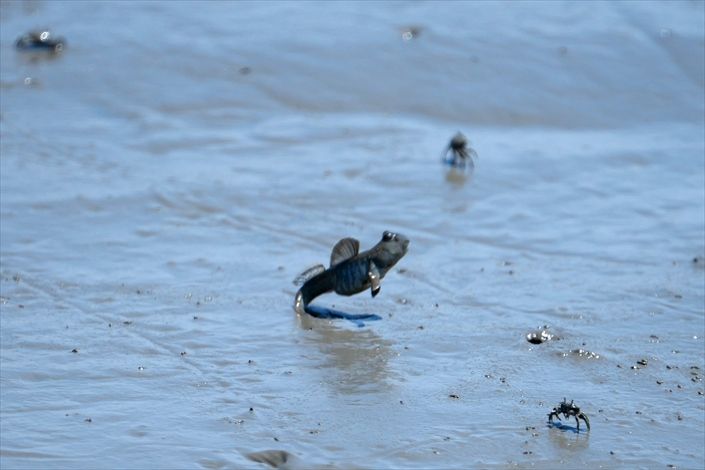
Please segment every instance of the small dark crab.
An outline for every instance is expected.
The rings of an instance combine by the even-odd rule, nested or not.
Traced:
[[[453,137],[446,148],[443,154],[443,161],[452,166],[465,168],[467,166],[472,169],[474,166],[474,159],[478,159],[478,155],[476,152],[470,145],[466,137],[461,132],[457,132]],[[448,154],[450,151],[450,157]]]
[[[590,423],[587,415],[580,411],[580,408],[574,404],[573,399],[569,404],[564,397],[563,401],[548,414],[549,423],[553,423],[553,418],[554,416],[560,420],[559,415],[562,413],[565,419],[571,416],[575,417],[578,431],[579,431],[579,419],[582,419],[585,423],[589,431],[590,429]]]

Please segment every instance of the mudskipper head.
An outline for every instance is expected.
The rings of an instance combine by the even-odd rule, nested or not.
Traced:
[[[400,234],[388,231],[384,231],[382,238],[376,247],[377,249],[375,255],[376,260],[382,263],[386,269],[388,269],[395,265],[406,253],[408,248],[409,242],[407,238]]]

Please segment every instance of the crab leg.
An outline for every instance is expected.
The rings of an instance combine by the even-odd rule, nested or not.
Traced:
[[[590,424],[588,416],[581,412],[578,416],[577,414],[576,420],[578,418],[583,419],[586,425],[588,430],[590,430]]]

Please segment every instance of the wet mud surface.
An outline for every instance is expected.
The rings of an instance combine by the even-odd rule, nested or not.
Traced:
[[[359,4],[97,3],[89,12],[81,3],[1,2],[0,25],[0,468],[45,468],[699,468],[704,462],[705,213],[703,7],[702,2],[587,4],[383,3],[369,9]],[[293,278],[326,257],[336,240],[350,236],[371,247],[387,229],[410,238],[409,252],[384,279],[377,297],[323,295],[311,303],[317,308],[376,317],[362,323],[295,315]],[[16,49],[17,38],[44,27],[67,41],[61,54],[38,57]],[[457,131],[473,143],[473,168],[451,168],[441,160]],[[548,425],[547,416],[565,397],[589,417],[591,429],[576,429],[573,417]]]

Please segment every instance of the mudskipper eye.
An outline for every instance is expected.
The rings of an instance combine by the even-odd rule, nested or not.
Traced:
[[[388,231],[385,231],[383,234],[383,241],[387,242],[392,240],[394,236],[394,234]]]

